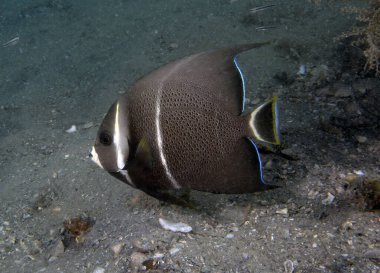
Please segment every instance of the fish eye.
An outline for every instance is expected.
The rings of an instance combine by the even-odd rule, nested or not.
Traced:
[[[105,132],[101,132],[99,136],[99,139],[100,143],[106,146],[107,146],[111,145],[113,140],[112,141],[112,137],[109,133]]]

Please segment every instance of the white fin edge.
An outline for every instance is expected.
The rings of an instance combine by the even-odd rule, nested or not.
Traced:
[[[255,119],[257,114],[260,110],[261,109],[269,103],[271,102],[268,102],[261,105],[252,112],[250,116],[249,125],[252,131],[255,138],[260,141],[266,142],[268,141],[264,140],[256,129],[255,124]]]
[[[278,131],[279,133],[278,117],[277,98],[275,95],[273,98],[265,103],[264,103],[254,110],[250,115],[249,125],[252,132],[256,140],[277,145],[279,145],[280,141]],[[255,126],[256,117],[257,113],[259,113],[262,108],[267,106],[269,104],[273,105],[272,106],[272,114],[274,119],[273,122],[273,128],[272,128],[275,141],[274,142],[266,140],[264,139],[266,138],[262,137],[258,131]]]

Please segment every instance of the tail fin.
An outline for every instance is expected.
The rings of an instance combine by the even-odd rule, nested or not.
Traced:
[[[249,126],[253,138],[260,141],[278,145],[280,144],[280,141],[278,131],[277,105],[277,97],[273,97],[272,99],[261,105],[259,107],[249,114]]]

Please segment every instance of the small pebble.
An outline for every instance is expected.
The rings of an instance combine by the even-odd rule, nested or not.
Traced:
[[[360,106],[356,103],[351,102],[351,103],[346,104],[344,107],[345,112],[346,112],[352,115],[353,114],[358,114],[362,111],[359,110],[361,110]]]
[[[334,195],[329,192],[328,191],[327,196],[326,198],[322,200],[322,204],[324,205],[328,205],[332,204],[333,200],[334,202],[335,197]]]
[[[92,272],[95,273],[104,273],[105,271],[105,269],[101,267],[96,267],[94,271]]]
[[[226,239],[230,239],[234,238],[234,234],[230,233],[228,233],[225,237]]]
[[[345,230],[348,230],[353,229],[353,225],[352,221],[347,221],[342,224],[342,228]]]
[[[30,214],[26,213],[22,215],[22,219],[24,220],[28,219],[32,217]]]
[[[279,214],[285,215],[288,214],[288,208],[282,208],[284,209],[277,210],[276,213]]]
[[[345,180],[347,182],[350,184],[351,184],[359,182],[360,178],[359,176],[355,174],[349,173],[350,174],[346,175]]]
[[[293,273],[294,271],[294,265],[292,261],[290,260],[286,260],[284,263],[285,273]]]
[[[308,193],[308,198],[310,199],[314,199],[318,196],[319,192],[312,189],[312,191],[311,189]]]
[[[144,261],[146,261],[148,259],[146,255],[142,253],[138,252],[133,252],[131,255],[131,267],[136,270],[137,269],[141,268]]]
[[[177,49],[178,48],[178,44],[176,43],[170,43],[169,48],[169,49],[174,50],[172,49]]]
[[[165,254],[158,252],[153,255],[153,259],[161,259],[165,256],[163,255]]]
[[[244,260],[248,260],[250,258],[249,254],[244,252],[242,255],[242,256]]]
[[[123,248],[126,245],[123,243],[119,243],[114,245],[111,247],[111,249],[116,257],[117,256],[121,253],[121,252]]]
[[[54,207],[52,210],[53,213],[57,214],[61,212],[61,208],[59,207]]]
[[[169,251],[170,255],[173,256],[179,252],[181,250],[179,248],[175,247],[173,249],[172,247]]]
[[[186,246],[182,243],[176,243],[169,251],[170,255],[172,256],[176,255],[179,251],[185,247]]]
[[[357,136],[356,138],[359,143],[363,143],[367,142],[368,138],[367,140],[367,137],[363,136]]]
[[[65,249],[63,242],[60,240],[59,240],[54,248],[53,249],[51,258],[52,257],[57,257],[64,253]]]
[[[268,160],[270,161],[266,162],[264,168],[268,170],[272,170],[274,168],[274,164],[273,160]]]
[[[150,243],[144,240],[141,240],[135,239],[133,240],[132,241],[132,245],[135,250],[142,253],[147,253],[153,250],[154,248]]]
[[[350,97],[352,94],[351,88],[349,86],[340,84],[335,84],[334,87],[336,90],[335,95],[334,93],[335,97],[343,98]]]
[[[291,148],[288,148],[281,150],[281,153],[288,156],[293,157],[297,157],[296,152]]]
[[[361,170],[354,170],[354,173],[359,176],[364,176],[365,175],[363,171]]]
[[[92,122],[88,122],[83,125],[83,129],[88,129],[94,126],[94,123]]]
[[[281,237],[284,239],[289,239],[290,237],[290,233],[289,229],[285,228],[281,230]]]
[[[364,253],[364,257],[368,259],[372,259],[375,260],[380,261],[380,249],[372,249],[370,250],[369,250]]]
[[[68,133],[73,133],[77,131],[77,129],[75,125],[73,125],[68,129],[65,131]]]
[[[339,89],[335,94],[335,97],[338,97],[343,98],[351,96],[351,92],[347,90],[343,89]]]
[[[231,229],[232,232],[236,232],[240,230],[239,229],[237,226],[233,226]]]
[[[297,75],[304,76],[305,76],[307,72],[306,67],[306,65],[302,64],[301,64],[297,73]]]

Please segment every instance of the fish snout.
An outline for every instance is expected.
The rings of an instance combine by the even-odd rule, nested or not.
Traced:
[[[99,158],[94,146],[93,146],[90,152],[89,153],[89,159],[90,157],[93,162],[94,162],[100,167],[104,169],[101,163],[100,162]]]

